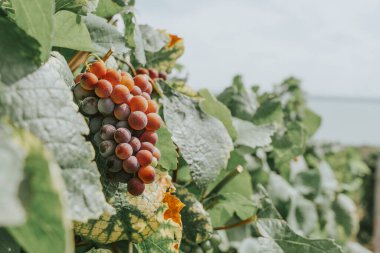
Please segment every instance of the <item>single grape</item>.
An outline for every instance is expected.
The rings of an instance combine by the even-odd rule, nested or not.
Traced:
[[[102,124],[102,125],[106,125],[109,124],[115,126],[117,126],[115,125],[119,122],[118,121],[114,116],[108,116],[104,118]]]
[[[123,161],[123,168],[125,172],[130,173],[135,173],[139,170],[140,166],[136,157],[134,156],[130,156],[130,157]]]
[[[131,89],[135,86],[134,81],[132,77],[129,73],[123,72],[122,71],[121,84],[126,86],[129,90],[133,90]]]
[[[158,137],[157,133],[156,133],[152,131],[145,131],[140,137],[140,141],[143,142],[149,142],[153,144],[154,146],[157,143]]]
[[[116,146],[115,151],[116,156],[121,159],[124,160],[128,158],[133,154],[133,150],[131,146],[127,143],[121,143]]]
[[[161,153],[160,153],[159,149],[155,147],[152,154],[153,154],[154,157],[158,160],[160,160]]]
[[[92,73],[88,72],[86,73],[84,73],[81,77],[80,85],[81,85],[83,89],[88,90],[94,90],[96,87],[98,80],[97,76]]]
[[[147,101],[151,100],[151,96],[146,92],[143,92],[141,96],[144,97]]]
[[[145,188],[145,184],[138,178],[134,177],[128,181],[127,189],[129,193],[135,196],[139,196],[140,195],[144,192]]]
[[[137,173],[139,178],[146,184],[149,184],[153,182],[155,178],[155,169],[151,166],[145,166],[140,168]]]
[[[141,74],[137,75],[134,78],[135,85],[139,87],[142,90],[140,91],[145,91],[147,88],[149,84],[149,80],[147,75]]]
[[[159,78],[162,78],[163,80],[167,80],[167,73],[163,71],[159,73]]]
[[[130,104],[130,108],[132,112],[137,111],[145,112],[146,111],[148,107],[148,103],[146,99],[142,96],[135,96],[131,99]]]
[[[135,95],[129,94],[127,97],[126,103],[129,105],[131,100],[134,96]]]
[[[111,155],[115,152],[116,143],[114,141],[108,140],[104,140],[106,141],[101,142],[99,146],[99,151],[102,157],[107,157]]]
[[[158,107],[157,103],[153,100],[148,100],[148,107],[145,113],[147,114],[152,113],[157,113],[158,109]]]
[[[94,74],[99,78],[103,78],[106,74],[107,73],[107,69],[103,61],[97,61],[93,63],[92,64],[89,69],[90,72]]]
[[[206,241],[202,243],[201,243],[200,247],[201,246],[204,251],[206,251],[212,249],[212,245],[210,241],[208,240]]]
[[[154,80],[158,78],[159,76],[159,74],[155,69],[151,68],[148,70],[150,78]]]
[[[98,116],[91,118],[89,123],[90,133],[94,134],[99,131],[102,126],[102,122],[103,118],[101,116]]]
[[[122,104],[119,105],[118,104],[114,110],[114,116],[119,120],[127,120],[129,115],[131,111],[129,106],[125,103]]]
[[[115,105],[111,99],[109,98],[101,98],[98,103],[98,108],[99,112],[103,114],[104,115],[110,115],[112,114],[115,107]]]
[[[95,95],[94,91],[91,91],[83,89],[80,84],[77,84],[73,89],[74,96],[77,101],[83,100],[84,99],[88,97],[93,97]]]
[[[130,92],[132,95],[137,96],[142,94],[142,93],[141,89],[137,86],[134,86]]]
[[[144,92],[149,93],[147,94],[151,94],[153,90],[153,87],[151,83],[149,83],[149,84]]]
[[[75,84],[79,84],[81,80],[81,78],[83,74],[84,73],[81,73],[79,74],[75,77],[74,82]]]
[[[142,74],[149,75],[149,73],[148,69],[144,68],[141,68],[141,67],[137,69],[136,72],[138,74]]]
[[[141,147],[141,144],[140,140],[136,137],[132,137],[129,143],[131,146],[134,152],[135,153],[139,151]]]
[[[131,113],[128,119],[128,122],[131,128],[135,130],[141,130],[145,128],[147,124],[147,117],[143,112],[139,111],[136,111]]]
[[[93,138],[93,142],[96,147],[99,147],[100,143],[104,140],[100,137],[100,131],[96,133],[95,134]]]
[[[108,124],[103,126],[102,127],[100,131],[100,137],[104,140],[112,140],[114,139],[114,135],[116,131],[116,128],[112,125]]]
[[[158,165],[158,161],[156,157],[153,157],[152,161],[150,165],[154,167],[156,167]]]
[[[148,114],[147,115],[147,122],[146,129],[149,131],[154,131],[158,130],[161,126],[162,121],[160,116],[156,113],[150,113]]]
[[[148,142],[145,142],[141,143],[140,151],[141,150],[147,150],[151,152],[153,155],[153,152],[155,148],[155,147],[152,143]]]
[[[104,78],[107,80],[114,86],[118,84],[120,84],[121,80],[121,74],[116,70],[112,69],[108,69]]]
[[[128,99],[128,96],[130,93],[129,89],[126,86],[119,84],[115,86],[111,94],[111,98],[114,102],[114,103],[118,104],[127,103]]]
[[[131,133],[128,129],[124,128],[120,128],[116,130],[114,134],[114,140],[118,143],[126,143],[130,142],[131,138]]]
[[[102,98],[106,98],[110,96],[113,90],[113,88],[112,84],[108,81],[104,79],[100,79],[102,80],[99,80],[96,89],[95,87],[95,92],[98,97]]]
[[[136,157],[138,161],[141,166],[145,166],[149,165],[152,161],[153,157],[152,153],[146,150],[141,150],[137,152]]]
[[[86,98],[80,102],[79,106],[82,113],[88,116],[94,115],[99,112],[98,111],[97,104],[98,106],[98,98],[92,97],[88,97]]]
[[[122,128],[127,128],[128,130],[129,126],[129,125],[127,121],[119,121],[116,123],[116,127],[117,129]]]
[[[113,172],[118,172],[122,170],[123,166],[123,161],[119,159],[114,155],[112,156],[107,158],[106,162],[106,166],[108,170],[108,171]]]

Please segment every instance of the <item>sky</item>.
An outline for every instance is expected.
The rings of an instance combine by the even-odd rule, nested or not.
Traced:
[[[189,75],[189,84],[196,89],[207,87],[214,92],[219,92],[229,85],[234,74],[242,74],[246,85],[259,84],[265,90],[269,90],[273,85],[292,75],[301,79],[305,90],[312,96],[330,96],[364,98],[380,98],[380,35],[379,31],[380,17],[380,1],[376,0],[266,0],[210,0],[196,1],[174,0],[137,0],[136,5],[138,21],[142,24],[146,23],[154,27],[165,29],[184,38],[186,52],[179,62],[184,64]]]

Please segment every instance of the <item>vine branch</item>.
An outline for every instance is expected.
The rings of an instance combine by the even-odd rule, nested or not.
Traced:
[[[257,218],[257,216],[255,215],[251,217],[248,217],[250,218],[244,220],[237,223],[232,224],[220,227],[215,227],[214,230],[225,230],[237,227],[248,224],[252,222],[255,222]]]

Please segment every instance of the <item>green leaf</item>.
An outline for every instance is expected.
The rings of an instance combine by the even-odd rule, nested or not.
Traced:
[[[276,123],[280,125],[284,124],[283,123],[283,117],[284,117],[281,103],[279,101],[275,101],[268,99],[266,99],[258,108],[253,118],[253,123],[257,125],[270,124]]]
[[[24,167],[25,159],[27,154],[18,139],[13,136],[14,135],[11,127],[0,121],[0,158],[2,165],[0,168],[1,177],[0,178],[0,191],[2,192],[0,200],[0,206],[2,207],[0,210],[0,226],[20,225],[26,221],[26,214],[18,195],[19,195],[19,186],[24,177]]]
[[[299,253],[342,253],[342,248],[329,239],[308,239],[294,233],[278,213],[274,207],[264,188],[260,186],[260,207],[257,214],[258,218],[255,227],[260,235],[265,238],[273,240],[277,245],[281,247],[284,252]]]
[[[232,123],[232,118],[231,113],[227,107],[222,103],[217,100],[207,89],[203,89],[199,91],[199,93],[204,99],[200,101],[199,105],[202,110],[206,113],[220,120],[228,131],[232,139],[235,140],[237,136],[237,133]]]
[[[142,39],[143,37],[143,42],[144,50],[150,52],[154,53],[160,51],[169,41],[169,40],[168,36],[161,31],[159,31],[155,29],[148,25],[139,25],[139,30],[140,28]]]
[[[237,117],[241,119],[251,121],[257,109],[257,103],[255,95],[251,91],[246,89],[239,75],[234,77],[232,85],[224,90],[217,98],[229,108],[232,114],[232,116]]]
[[[125,44],[125,40],[122,34],[118,31],[116,27],[108,23],[106,19],[96,16],[92,14],[88,14],[84,19],[91,37],[92,45],[96,52],[106,54],[110,48],[117,54],[122,54],[128,52],[128,49]]]
[[[19,253],[21,252],[21,248],[19,245],[6,230],[5,228],[0,228],[0,252],[15,253]]]
[[[175,194],[185,205],[181,212],[183,227],[183,239],[188,242],[195,244],[199,244],[209,239],[213,232],[213,228],[211,222],[209,214],[204,208],[202,204],[196,199],[196,197],[185,188],[177,188]]]
[[[21,28],[28,34],[34,38],[40,43],[41,47],[41,59],[44,63],[49,57],[52,45],[53,23],[53,16],[55,9],[54,1],[50,0],[30,0],[26,1],[22,0],[11,0],[12,6],[15,11],[15,18],[17,25]]]
[[[210,201],[215,202],[208,211],[211,217],[212,223],[214,227],[218,227],[223,226],[235,215],[241,220],[247,219],[253,216],[256,212],[256,207],[253,202],[249,199],[237,193],[223,193],[209,200]]]
[[[40,45],[37,40],[27,34],[14,23],[7,19],[0,16],[0,32],[3,36],[0,36],[0,54],[3,58],[0,62],[0,86],[2,83],[9,85],[17,81],[23,77],[37,69],[41,63],[40,58],[40,52],[39,47]]]
[[[69,214],[71,219],[82,221],[92,218],[96,218],[105,211],[112,210],[105,200],[99,179],[99,173],[94,162],[94,151],[91,143],[85,141],[84,135],[89,133],[88,126],[84,119],[78,112],[78,108],[73,101],[73,96],[70,88],[73,84],[73,76],[64,59],[59,54],[55,54],[48,62],[37,71],[9,87],[4,87],[0,92],[0,106],[16,125],[31,132],[40,138],[45,145],[52,153],[55,159],[62,169],[62,174],[66,183],[67,196],[69,200]]]
[[[335,238],[340,241],[346,241],[354,237],[358,231],[359,227],[359,221],[357,215],[357,209],[355,204],[351,198],[346,195],[341,193],[342,194],[338,194],[332,206],[332,210],[334,211],[335,215],[336,223],[335,221],[336,226],[335,228],[337,232]]]
[[[318,217],[317,209],[315,203],[305,198],[300,195],[296,195],[291,199],[290,208],[286,219],[290,227],[296,232],[303,235],[308,235],[312,233],[316,228],[319,222]]]
[[[305,108],[304,112],[303,119],[302,121],[307,131],[309,136],[313,136],[319,128],[322,120],[321,117],[314,112],[310,109],[309,108]]]
[[[218,120],[197,109],[197,103],[188,97],[184,95],[172,91],[161,100],[164,107],[164,115],[165,121],[172,135],[172,139],[179,148],[182,156],[189,166],[194,180],[199,187],[205,187],[208,183],[216,178],[221,170],[226,167],[230,152],[233,150],[233,146],[232,141],[227,131],[222,123]]]
[[[68,11],[65,10],[57,12],[54,16],[54,26],[53,46],[67,48],[76,50],[81,51],[91,51],[93,50],[91,38],[87,28],[83,22],[82,17]]]
[[[177,169],[178,159],[179,156],[177,152],[177,149],[172,140],[172,136],[166,126],[162,126],[157,132],[158,136],[158,141],[156,145],[156,147],[160,150],[161,154],[161,157],[159,161],[159,165],[164,169],[169,171]]]
[[[27,252],[34,253],[50,253],[53,248],[56,253],[72,252],[73,248],[73,238],[71,232],[71,222],[67,218],[63,200],[63,182],[61,176],[59,167],[51,158],[39,140],[30,134],[22,131],[19,135],[27,154],[24,167],[25,178],[20,187],[20,195],[27,214],[26,222],[22,225],[9,227],[8,230],[17,241]]]
[[[95,11],[98,5],[99,0],[55,0],[55,6],[56,12],[60,11],[61,10],[67,10],[84,15]]]
[[[122,11],[123,11],[124,7],[119,5],[115,1],[111,0],[98,0],[99,2],[96,9],[96,13],[94,13],[98,16],[106,18],[109,18],[118,13]]]
[[[274,127],[271,125],[265,125],[257,126],[252,123],[248,121],[242,120],[238,118],[233,118],[233,124],[238,134],[236,141],[235,139],[235,144],[240,145],[246,146],[254,149],[258,147],[264,147],[268,145],[272,142],[271,137],[275,131]]]
[[[320,189],[321,180],[320,175],[318,170],[312,169],[314,170],[310,170],[302,171],[296,175],[296,176],[293,183],[295,189],[299,192],[304,195],[310,195],[315,196],[319,193]]]

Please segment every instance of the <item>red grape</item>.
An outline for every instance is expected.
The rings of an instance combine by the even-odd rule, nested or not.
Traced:
[[[103,78],[106,75],[107,71],[106,67],[103,61],[97,61],[91,64],[89,71],[94,74],[99,78]]]
[[[157,103],[153,100],[148,100],[148,107],[146,111],[147,115],[149,113],[157,113],[158,107]]]
[[[106,166],[108,170],[108,171],[113,172],[118,172],[123,168],[123,164],[122,160],[119,159],[114,155],[108,158],[107,158],[106,162]]]
[[[74,82],[75,84],[79,84],[81,80],[81,78],[83,74],[84,73],[81,73],[79,74],[75,77]]]
[[[119,84],[115,86],[111,94],[111,99],[115,102],[113,103],[119,104],[126,103],[128,100],[128,95],[130,94],[129,90],[126,86]]]
[[[149,165],[152,161],[153,157],[152,153],[147,150],[141,150],[137,152],[136,157],[138,161],[141,166],[145,166]]]
[[[109,124],[107,124],[103,126],[102,127],[100,130],[100,137],[104,140],[113,140],[114,138],[114,134],[116,131],[116,130],[114,126]]]
[[[148,85],[146,90],[143,92],[149,93],[147,94],[151,94],[153,90],[153,87],[151,83],[148,84],[150,85]]]
[[[108,140],[104,140],[106,141],[101,142],[99,146],[99,151],[100,153],[103,157],[107,157],[111,155],[115,152],[115,148],[116,144],[114,141]]]
[[[147,117],[148,123],[147,121],[146,129],[150,131],[154,131],[158,130],[161,126],[161,117],[156,113],[150,113],[146,115],[148,116]]]
[[[135,130],[141,130],[145,128],[147,124],[147,117],[143,112],[139,111],[136,111],[131,113],[128,119],[128,122],[131,128]]]
[[[145,91],[150,83],[149,82],[148,76],[143,74],[138,74],[140,75],[136,75],[134,78],[135,85],[139,87],[142,90],[140,91]]]
[[[124,128],[118,128],[114,133],[114,140],[118,143],[128,143],[131,139],[131,133],[128,129]]]
[[[137,69],[136,72],[138,74],[142,74],[149,75],[149,73],[148,69],[144,68],[141,68],[141,67]]]
[[[163,80],[167,80],[167,73],[163,71],[164,72],[160,72],[159,74],[159,78],[162,78]]]
[[[129,143],[131,146],[134,152],[135,152],[139,151],[141,147],[141,143],[140,140],[136,137],[132,137]]]
[[[131,146],[127,143],[121,143],[117,145],[115,149],[115,153],[118,158],[122,160],[126,159],[132,155],[133,154],[133,150]]]
[[[129,158],[123,161],[123,168],[125,172],[130,173],[134,173],[138,171],[140,167],[140,163],[139,165],[137,158],[134,156],[130,156]]]
[[[147,101],[151,100],[151,96],[146,92],[143,92],[141,96],[144,97]]]
[[[151,68],[148,70],[150,78],[153,79],[153,80],[158,78],[159,76],[159,74],[155,69]]]
[[[117,105],[114,111],[114,116],[119,120],[127,120],[129,116],[131,111],[128,105],[124,103],[123,104]]]
[[[141,150],[147,150],[151,152],[153,155],[153,152],[155,148],[153,144],[149,142],[145,142],[141,143],[140,151]]]
[[[159,149],[155,147],[153,151],[153,156],[158,160],[160,160],[161,153],[160,153]]]
[[[106,98],[110,96],[112,92],[113,88],[112,84],[108,81],[104,79],[102,79],[98,81],[97,86],[95,89],[95,92],[98,97],[102,98]]]
[[[148,107],[148,103],[146,99],[142,96],[134,96],[130,101],[130,107],[132,112],[136,111],[140,111],[144,112],[146,111]]]
[[[122,73],[121,81],[120,83],[124,85],[130,90],[135,86],[134,81],[132,77],[129,73],[123,72]]]
[[[112,114],[115,107],[115,105],[113,101],[109,98],[101,98],[98,103],[98,108],[99,112],[103,114],[104,115],[108,115]]]
[[[145,184],[138,178],[134,177],[128,181],[127,189],[129,193],[135,196],[139,196],[140,195],[144,192],[145,188]]]
[[[97,76],[92,73],[88,72],[86,73],[84,73],[81,77],[80,85],[81,85],[83,89],[88,90],[94,90],[96,87],[98,80]]]
[[[149,142],[153,144],[154,146],[157,143],[158,137],[157,133],[156,133],[152,131],[145,131],[140,137],[140,141],[143,142]]]
[[[138,172],[138,176],[145,184],[149,184],[153,182],[155,178],[155,169],[151,166],[147,166],[145,167],[141,167]]]
[[[137,86],[134,86],[130,92],[132,92],[130,93],[134,95],[135,96],[143,94],[142,93],[141,89]]]
[[[112,69],[108,69],[105,76],[105,79],[109,81],[114,86],[118,84],[120,84],[121,80],[121,74],[116,70]]]

